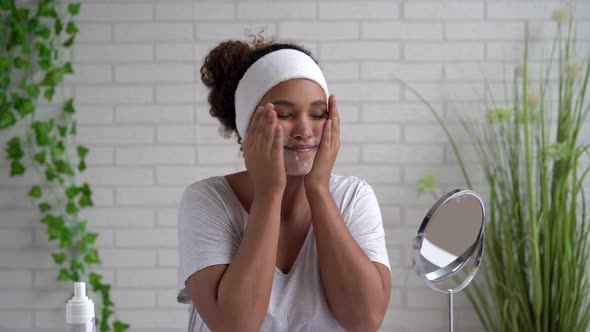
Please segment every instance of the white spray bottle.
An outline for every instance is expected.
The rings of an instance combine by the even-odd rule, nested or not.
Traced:
[[[86,296],[86,284],[83,282],[74,282],[74,297],[67,302],[66,309],[66,314],[67,332],[95,332],[95,320],[94,305],[93,301]]]

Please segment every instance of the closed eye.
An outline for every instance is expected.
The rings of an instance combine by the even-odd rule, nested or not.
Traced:
[[[310,115],[312,118],[317,120],[324,119],[326,117],[324,112],[323,114],[317,115]],[[281,119],[285,119],[290,117],[292,115],[282,115],[278,114],[277,117],[277,118]]]

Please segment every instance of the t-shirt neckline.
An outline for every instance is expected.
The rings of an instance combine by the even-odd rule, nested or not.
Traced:
[[[288,273],[283,272],[275,265],[275,274],[281,276],[279,277],[287,278],[291,275],[298,265],[298,263],[301,259],[301,257],[308,244],[310,237],[313,232],[313,224],[310,223],[306,236],[302,245]],[[224,184],[226,188],[230,193],[240,208],[242,212],[246,217],[246,223],[247,219],[248,213],[243,206],[240,201],[238,197],[225,177],[226,176],[219,176]]]

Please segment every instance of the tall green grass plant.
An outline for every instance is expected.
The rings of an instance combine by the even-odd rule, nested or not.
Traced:
[[[576,57],[576,33],[570,8],[560,7],[552,15],[558,26],[552,47],[541,68],[540,79],[530,80],[529,37],[525,32],[525,44],[522,64],[517,66],[510,87],[503,100],[494,97],[486,81],[486,95],[487,121],[471,121],[464,117],[459,118],[474,145],[484,172],[488,192],[486,233],[482,277],[465,290],[486,331],[503,331],[584,332],[588,329],[590,318],[590,265],[589,236],[590,224],[584,187],[590,168],[587,164],[590,156],[590,133],[587,118],[590,108],[586,96],[590,67],[590,58],[583,62]],[[458,148],[443,118],[421,94],[404,83],[406,87],[420,98],[435,117],[444,130],[456,156],[468,187],[474,189]],[[436,182],[428,175],[419,182],[419,191],[426,191],[425,184]]]

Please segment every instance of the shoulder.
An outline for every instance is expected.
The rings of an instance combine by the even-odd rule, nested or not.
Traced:
[[[184,192],[197,191],[202,191],[213,190],[217,188],[223,180],[223,176],[213,176],[211,177],[205,178],[192,183],[185,188]]]
[[[332,174],[330,181],[330,191],[337,204],[340,208],[343,214],[343,215],[348,212],[352,212],[353,208],[361,201],[374,199],[375,195],[373,189],[369,183],[361,178],[356,176],[346,175],[338,175]]]
[[[341,175],[331,174],[330,183],[330,191],[334,194],[343,192],[353,194],[353,195],[358,194],[366,190],[373,190],[369,183],[362,179],[356,176],[346,175]]]
[[[223,176],[213,176],[195,182],[187,186],[182,193],[181,201],[181,205],[187,206],[200,205],[214,205],[223,206],[228,199],[228,194],[227,185]]]

